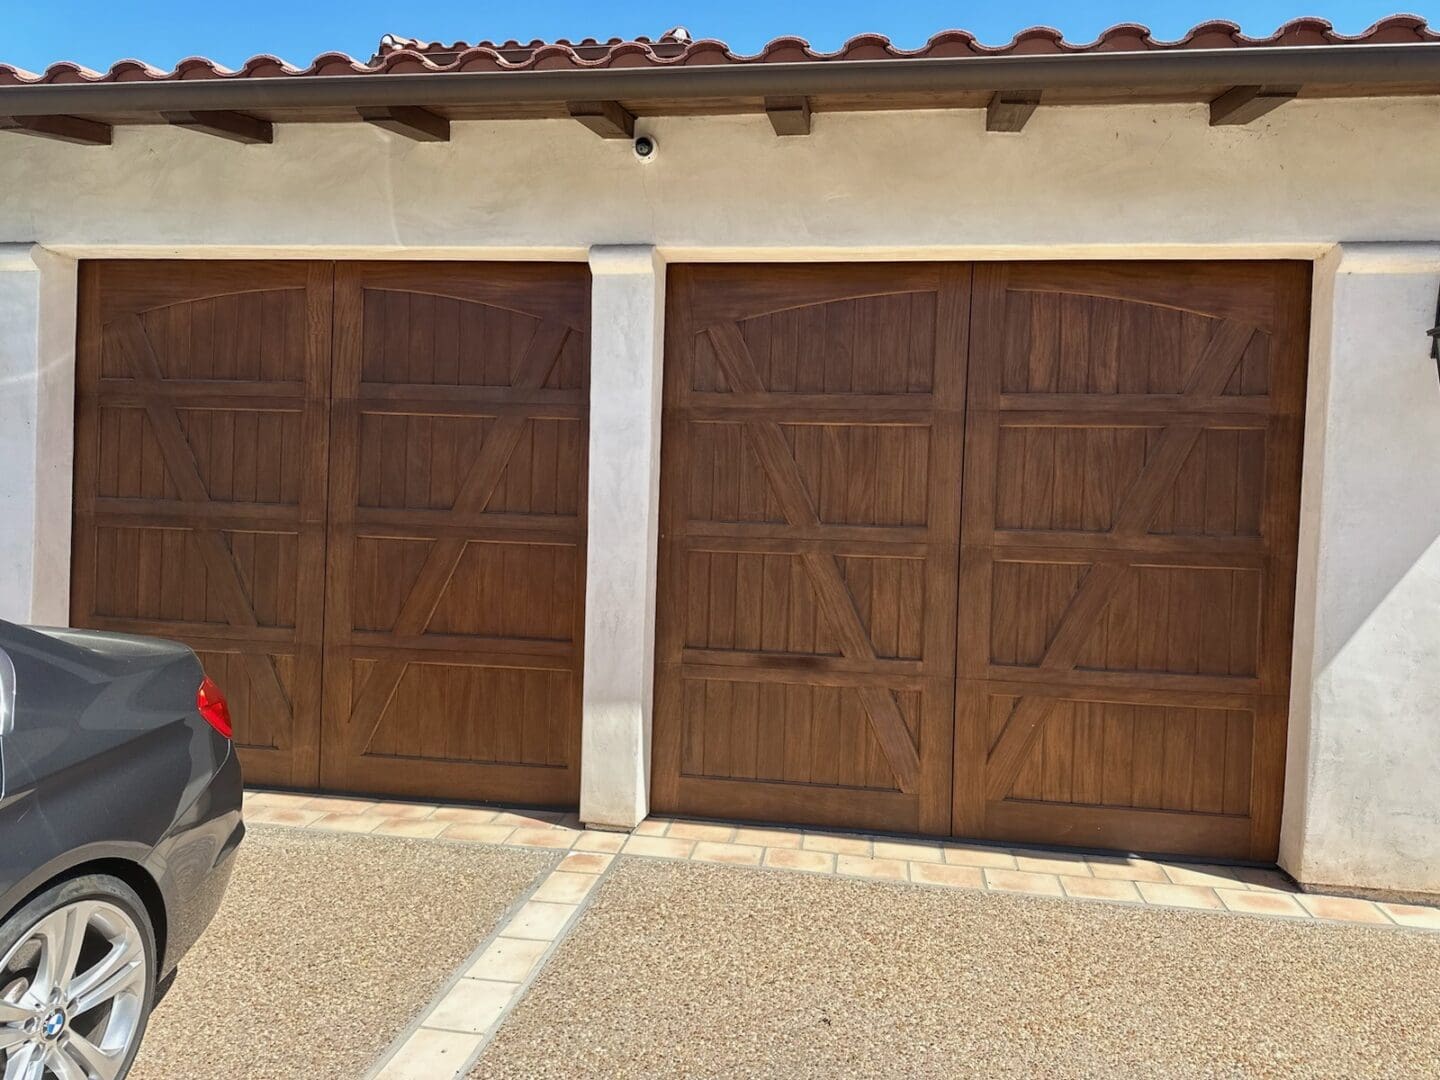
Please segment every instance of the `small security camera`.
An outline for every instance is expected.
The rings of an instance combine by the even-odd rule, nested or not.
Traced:
[[[643,162],[647,162],[653,160],[658,150],[658,144],[654,137],[643,135],[635,138],[633,144],[633,150],[637,159]]]

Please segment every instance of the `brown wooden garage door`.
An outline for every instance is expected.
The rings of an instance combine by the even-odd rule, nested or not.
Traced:
[[[1253,859],[1275,856],[1282,790],[1309,272],[1303,265],[1166,263],[784,268],[676,268],[672,273],[667,380],[655,792],[667,811]],[[964,397],[965,458],[950,431]],[[908,746],[896,746],[890,703],[904,716]],[[936,786],[949,790],[950,806],[936,809]]]
[[[251,782],[397,794],[564,804],[578,791],[578,726],[583,584],[588,278],[583,267],[536,265],[110,262],[85,264],[81,279],[72,619],[75,625],[167,635],[192,643],[230,698],[247,777]]]

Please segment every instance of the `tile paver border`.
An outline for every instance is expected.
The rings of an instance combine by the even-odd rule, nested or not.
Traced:
[[[415,803],[259,791],[246,793],[246,820],[311,829],[333,829],[494,844],[559,853],[568,851],[737,865],[765,869],[907,883],[919,887],[965,889],[1062,899],[1067,902],[1210,911],[1226,916],[1440,932],[1440,906],[1395,903],[1303,891],[1276,870],[993,845],[981,843],[650,817],[630,833],[584,829],[573,813]]]
[[[507,910],[497,926],[456,969],[418,1015],[375,1060],[364,1075],[365,1080],[448,1080],[465,1075],[479,1058],[508,1013],[520,1001],[557,946],[575,926],[601,880],[609,873],[616,856],[602,853],[569,853],[554,858]]]

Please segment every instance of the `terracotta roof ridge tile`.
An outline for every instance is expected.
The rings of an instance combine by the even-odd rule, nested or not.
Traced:
[[[1102,30],[1092,42],[1070,42],[1054,27],[1034,26],[1021,30],[1003,45],[987,45],[965,30],[941,30],[916,49],[899,48],[885,34],[856,34],[831,53],[818,50],[798,35],[773,38],[754,54],[739,54],[722,40],[693,38],[680,26],[652,40],[648,37],[517,42],[513,41],[444,44],[385,34],[374,57],[367,62],[337,51],[322,54],[301,68],[272,55],[253,56],[235,71],[204,57],[187,57],[168,71],[135,59],[120,60],[102,73],[69,61],[56,62],[39,73],[0,63],[0,86],[45,84],[427,73],[432,72],[510,71],[565,68],[580,70],[614,67],[654,67],[927,58],[1127,51],[1158,51],[1291,46],[1318,47],[1360,44],[1440,43],[1440,35],[1418,14],[1395,14],[1379,20],[1357,35],[1340,34],[1328,20],[1316,17],[1293,18],[1265,37],[1248,36],[1233,21],[1215,20],[1200,23],[1176,40],[1159,39],[1142,23],[1119,23]]]

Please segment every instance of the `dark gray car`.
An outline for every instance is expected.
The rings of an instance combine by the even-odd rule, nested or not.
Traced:
[[[84,631],[28,629],[0,621],[0,1079],[9,1080],[116,1080],[128,1073],[159,990],[212,918],[222,898],[244,830],[241,818],[242,785],[224,702],[190,649],[174,642]]]

